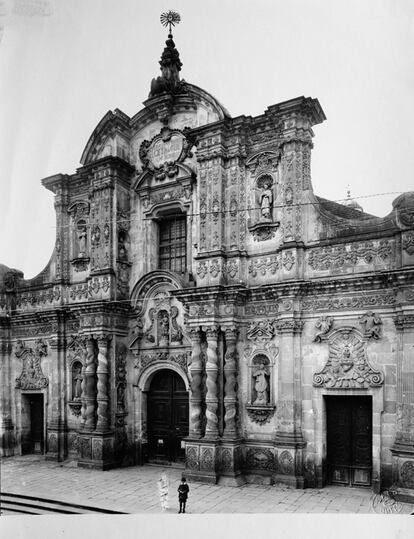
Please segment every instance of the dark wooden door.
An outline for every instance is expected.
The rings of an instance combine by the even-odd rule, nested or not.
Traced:
[[[372,471],[372,402],[370,397],[326,397],[327,423],[327,461],[328,483],[358,486],[370,486]]]
[[[44,426],[43,421],[43,394],[34,394],[30,396],[30,432],[31,448],[34,453],[42,453],[43,451]]]
[[[156,373],[151,383],[147,401],[148,429],[149,456],[150,460],[170,462],[184,461],[185,452],[182,441],[188,434],[188,418],[189,398],[183,380],[178,374],[170,370],[163,370]]]

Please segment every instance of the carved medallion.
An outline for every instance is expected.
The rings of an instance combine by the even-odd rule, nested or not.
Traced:
[[[366,355],[366,343],[358,336],[356,332],[350,329],[341,329],[334,333],[329,340],[329,359],[322,371],[314,374],[313,379],[313,385],[317,387],[336,388],[360,388],[377,387],[382,385],[384,381],[384,376],[382,372],[373,370],[368,361]]]

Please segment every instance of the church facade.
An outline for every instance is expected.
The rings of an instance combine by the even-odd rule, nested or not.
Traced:
[[[341,204],[318,197],[313,190],[310,171],[313,131],[326,117],[317,99],[301,97],[270,106],[261,116],[232,117],[212,95],[180,78],[181,62],[171,34],[160,59],[161,75],[153,81],[143,109],[131,118],[119,110],[107,113],[92,133],[75,174],[58,174],[41,181],[55,195],[57,229],[55,249],[47,266],[35,279],[25,280],[21,272],[0,265],[1,449],[3,456],[37,452],[52,460],[74,459],[79,466],[103,469],[145,462],[183,463],[189,479],[237,485],[247,482],[284,483],[300,489],[334,484],[368,486],[376,492],[393,485],[402,500],[414,498],[414,191],[398,196],[388,217],[380,218],[367,214],[353,201]]]

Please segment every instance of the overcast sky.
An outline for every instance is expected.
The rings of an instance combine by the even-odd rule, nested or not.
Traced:
[[[180,13],[182,20],[173,33],[183,64],[182,77],[212,93],[233,115],[259,115],[270,105],[302,95],[318,98],[328,120],[315,128],[315,146],[312,159],[312,180],[316,194],[335,200],[345,197],[348,184],[360,203],[366,211],[383,217],[391,211],[391,202],[397,195],[377,196],[381,193],[408,191],[414,187],[414,2],[410,0],[196,0],[153,1],[127,0],[2,0],[0,8],[0,263],[23,270],[27,279],[34,276],[48,263],[55,241],[53,195],[41,186],[40,179],[56,173],[73,173],[79,165],[81,154],[92,131],[106,112],[118,108],[130,116],[139,111],[148,95],[151,79],[159,74],[159,60],[167,33],[158,20],[162,12],[172,8]]]

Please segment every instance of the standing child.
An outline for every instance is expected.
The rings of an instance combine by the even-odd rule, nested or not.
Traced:
[[[186,478],[182,477],[181,483],[178,488],[179,506],[179,512],[177,513],[185,513],[185,509],[186,503],[188,497],[189,487],[187,483],[186,482]]]

